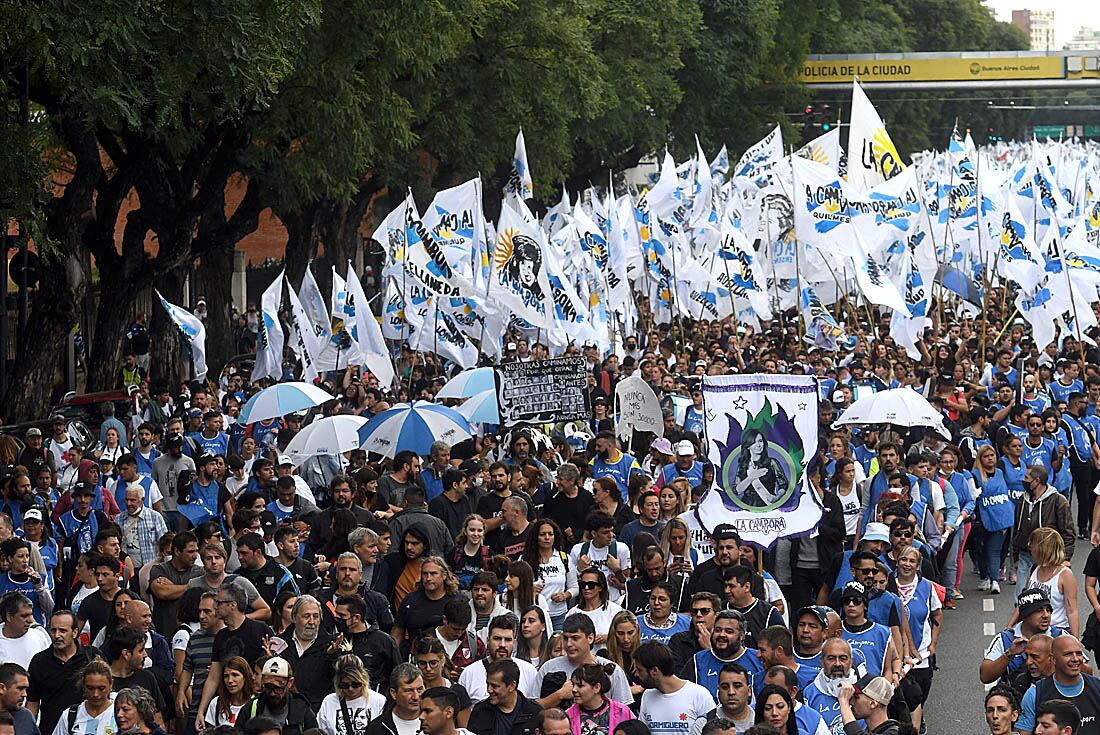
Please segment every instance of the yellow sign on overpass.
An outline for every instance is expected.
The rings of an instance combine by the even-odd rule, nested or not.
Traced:
[[[863,83],[873,86],[907,87],[1034,86],[1064,86],[1100,79],[1097,58],[1100,52],[1007,52],[878,54],[874,55],[828,55],[807,57],[799,76],[802,82],[813,87],[838,87],[850,84],[856,76]]]

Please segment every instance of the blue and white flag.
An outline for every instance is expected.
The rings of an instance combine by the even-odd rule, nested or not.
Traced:
[[[170,303],[158,291],[154,291],[171,319],[177,326],[187,339],[190,345],[196,379],[203,381],[208,371],[205,356],[205,328],[201,320],[189,311],[183,308]]]
[[[288,291],[290,308],[288,325],[290,333],[290,348],[298,358],[301,365],[301,378],[306,382],[313,382],[319,375],[317,360],[321,350],[321,345],[306,312],[298,295],[288,282]]]
[[[526,148],[522,128],[517,135],[510,173],[504,187],[504,195],[512,194],[522,199],[527,199],[533,197],[533,181],[528,163]]]
[[[327,307],[316,281],[311,271],[311,264],[307,264],[300,291],[299,297],[315,333],[323,352],[325,346],[332,337],[332,327]]]
[[[349,260],[347,271],[347,309],[351,315],[349,334],[356,345],[364,365],[377,377],[380,386],[390,386],[394,379],[395,374],[388,350],[379,324],[370,308],[359,278]]]
[[[744,152],[734,169],[734,176],[756,180],[776,165],[784,157],[782,132],[780,126],[777,126],[763,138]]]
[[[279,310],[282,298],[282,289],[284,278],[284,270],[279,275],[264,292],[261,299],[261,315],[255,363],[251,376],[253,382],[264,377],[270,377],[279,380],[282,376],[282,362],[284,343],[284,335],[279,316]]]

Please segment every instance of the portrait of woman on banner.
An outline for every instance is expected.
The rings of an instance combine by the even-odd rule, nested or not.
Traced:
[[[748,507],[761,508],[774,504],[787,492],[789,480],[780,463],[768,454],[768,444],[766,435],[757,429],[749,429],[744,432],[741,438],[735,481],[734,494],[741,503]]]

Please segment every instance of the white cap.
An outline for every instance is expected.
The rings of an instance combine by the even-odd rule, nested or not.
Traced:
[[[690,440],[681,440],[675,444],[675,452],[677,456],[693,456],[697,453],[695,447]]]
[[[278,657],[273,657],[263,664],[261,671],[261,675],[272,676],[289,679],[292,675],[290,665],[284,658]]]

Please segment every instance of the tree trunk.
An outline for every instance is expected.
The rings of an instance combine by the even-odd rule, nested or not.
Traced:
[[[115,388],[125,349],[125,334],[135,315],[135,292],[124,281],[101,279],[93,343],[89,351],[87,392],[110,390]],[[157,310],[164,311],[158,305]]]
[[[233,325],[231,321],[232,301],[231,290],[228,286],[232,278],[235,248],[232,242],[221,246],[213,246],[202,255],[196,277],[205,296],[208,314],[206,322],[206,358],[210,375],[219,375],[224,364],[234,355],[233,338]]]
[[[297,289],[300,285],[306,268],[311,260],[316,257],[318,240],[316,235],[319,208],[317,204],[311,204],[299,210],[277,213],[289,233],[284,258],[287,280]]]
[[[151,347],[150,376],[153,381],[166,381],[173,395],[177,394],[180,383],[192,377],[190,365],[182,362],[182,336],[178,328],[171,320],[163,308],[153,309],[150,325]],[[184,295],[185,267],[157,274],[154,285],[171,304],[185,304]]]
[[[86,286],[86,275],[79,259],[61,251],[43,250],[41,266],[43,276],[31,303],[24,338],[19,341],[19,347],[7,391],[3,398],[3,421],[11,423],[43,418],[47,415],[51,402],[51,394],[72,328],[77,322]]]

